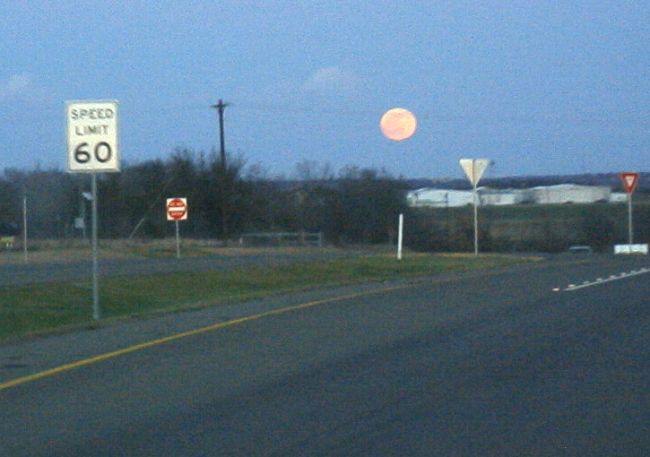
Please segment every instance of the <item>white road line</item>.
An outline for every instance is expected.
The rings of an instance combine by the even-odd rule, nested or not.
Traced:
[[[618,275],[610,275],[607,279],[599,278],[595,281],[585,281],[580,285],[570,284],[562,291],[566,292],[570,292],[578,290],[589,287],[600,285],[607,283],[640,275],[650,273],[650,268],[643,268],[639,270],[633,270],[629,272],[623,272]],[[556,291],[557,288],[553,290]]]

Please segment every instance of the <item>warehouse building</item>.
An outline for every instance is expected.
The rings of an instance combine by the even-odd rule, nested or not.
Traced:
[[[612,203],[623,203],[627,201],[627,195],[626,193],[618,192],[612,192],[610,195],[609,202]]]
[[[527,203],[538,204],[588,204],[600,202],[618,202],[623,199],[617,194],[612,193],[610,188],[605,186],[587,186],[572,184],[563,184],[551,186],[541,186],[528,189],[494,189],[483,187],[478,189],[480,206],[501,206]],[[407,193],[407,201],[410,207],[427,207],[440,208],[465,206],[473,204],[473,191],[426,188],[422,188]]]
[[[480,202],[481,206],[497,206],[512,205],[524,203],[530,200],[529,192],[525,190],[511,189],[503,189],[479,188]]]
[[[571,184],[562,184],[560,185],[535,187],[529,190],[532,198],[532,202],[538,204],[594,203],[599,202],[607,202],[610,200],[611,190],[609,187],[601,186],[587,186]]]
[[[409,206],[414,207],[431,207],[436,208],[457,207],[469,205],[473,204],[473,191],[450,190],[429,188],[423,188],[412,191],[407,194],[407,201]]]
[[[426,188],[423,188],[407,193],[407,201],[410,207],[432,207],[436,208],[459,207],[465,206],[473,204],[473,191]],[[521,190],[515,190],[511,189],[503,190],[482,187],[477,189],[478,193],[479,203],[481,206],[492,205],[510,205],[519,204],[525,202],[528,197],[528,192]]]

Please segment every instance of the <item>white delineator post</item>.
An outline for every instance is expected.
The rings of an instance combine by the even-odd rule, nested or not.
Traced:
[[[398,240],[397,255],[397,259],[400,260],[402,259],[403,245],[403,230],[404,218],[403,214],[399,214],[398,231]]]

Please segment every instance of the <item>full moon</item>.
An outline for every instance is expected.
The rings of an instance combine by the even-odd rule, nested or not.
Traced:
[[[384,113],[381,117],[379,125],[384,136],[389,139],[396,141],[400,141],[408,138],[412,136],[416,129],[417,122],[415,117],[409,110],[402,108],[392,108]]]

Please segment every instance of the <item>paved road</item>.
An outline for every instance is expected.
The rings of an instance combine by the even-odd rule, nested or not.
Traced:
[[[6,388],[7,373],[0,370],[0,453],[12,456],[148,456],[152,455],[201,456],[638,456],[650,456],[649,404],[650,380],[650,275],[640,268],[650,266],[646,259],[595,258],[583,264],[552,263],[484,275],[453,275],[410,284],[331,292],[327,297],[291,297],[255,303],[248,309],[209,310],[175,317],[186,326],[189,319],[217,322],[212,328],[106,356],[73,369],[61,369],[35,380]],[[0,363],[13,350],[17,361],[23,348],[33,357],[55,353],[60,340],[69,345],[74,334],[0,349]],[[86,333],[82,338],[97,346],[96,335],[120,335],[133,345],[133,329],[126,324]],[[183,330],[167,318],[143,324],[142,337],[157,325],[161,336]],[[252,313],[256,317],[236,320]]]
[[[234,255],[223,256],[215,255],[186,257],[178,259],[174,258],[132,259],[111,259],[99,260],[100,276],[132,275],[175,272],[180,271],[198,271],[226,269],[250,265],[268,265],[295,262],[303,260],[325,259],[345,255],[351,255],[343,252],[302,253],[292,253],[269,252],[261,254],[233,256]],[[0,265],[0,286],[15,285],[49,282],[72,281],[90,277],[92,270],[91,259],[86,262],[60,262],[24,264],[10,264]]]

